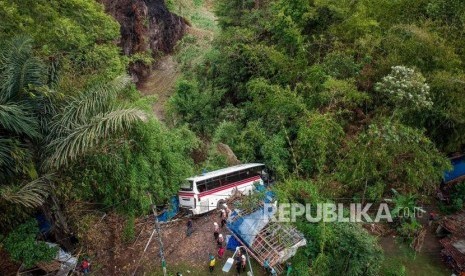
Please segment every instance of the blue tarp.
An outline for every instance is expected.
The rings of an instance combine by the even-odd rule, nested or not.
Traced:
[[[273,208],[269,208],[265,211],[264,206],[256,211],[250,214],[243,216],[239,217],[235,219],[236,216],[240,215],[240,210],[234,210],[231,215],[231,219],[229,221],[227,225],[230,230],[247,245],[251,246],[256,236],[268,223],[271,217],[276,210]],[[270,191],[266,191],[264,197],[265,203],[271,203],[274,198],[274,194]]]
[[[229,236],[227,243],[227,245],[226,249],[231,251],[235,251],[237,246],[238,247],[241,246],[240,242],[236,240],[234,236]]]
[[[451,160],[451,161],[453,168],[452,170],[444,173],[444,182],[446,183],[454,180],[460,177],[465,176],[465,157],[459,157],[461,158],[456,158]]]
[[[171,220],[179,211],[179,201],[178,196],[173,196],[170,201],[169,207],[160,215],[158,216],[158,220],[161,222],[165,222]]]
[[[264,197],[264,199],[263,199],[265,203],[272,203],[274,201],[275,197],[275,193],[269,190],[263,185],[256,185],[255,188],[258,192],[265,192]]]
[[[38,223],[39,227],[41,233],[44,234],[48,233],[51,229],[51,224],[46,218],[44,214],[40,213],[41,214],[37,214],[35,217]]]

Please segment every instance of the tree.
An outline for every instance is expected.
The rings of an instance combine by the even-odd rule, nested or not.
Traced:
[[[312,176],[316,173],[323,173],[326,168],[330,165],[331,161],[335,156],[340,145],[344,133],[342,128],[334,119],[331,114],[325,114],[313,113],[303,119],[299,126],[296,141],[296,150],[300,167],[304,176]]]
[[[61,112],[55,117],[51,123],[51,131],[47,137],[46,156],[45,167],[55,169],[68,165],[73,161],[101,145],[108,143],[108,139],[118,134],[128,130],[136,121],[145,121],[148,117],[144,112],[136,108],[126,107],[115,100],[118,93],[127,86],[130,81],[128,77],[122,76],[109,83],[100,84],[96,85],[79,95],[74,97],[69,97],[61,108]]]
[[[380,93],[382,93],[385,98],[398,109],[404,112],[410,110],[428,109],[432,107],[433,103],[430,96],[430,88],[422,74],[404,66],[393,66],[390,74],[384,77],[381,82],[378,82],[375,86],[375,90]]]
[[[338,179],[350,187],[371,199],[380,199],[385,192],[387,188],[395,188],[405,193],[430,193],[434,191],[441,180],[444,171],[450,167],[450,163],[446,157],[438,151],[433,143],[420,131],[397,122],[383,120],[370,124],[366,130],[349,143],[348,151],[344,153],[346,157],[337,164]]]
[[[51,175],[40,175],[39,168],[35,159],[37,157],[44,133],[44,112],[47,107],[46,101],[47,97],[43,92],[48,90],[46,84],[46,67],[32,52],[32,40],[25,36],[20,36],[6,42],[0,53],[0,208],[4,214],[0,220],[2,231],[9,229],[26,216],[29,211],[43,204],[50,190]]]
[[[5,181],[22,174],[27,174],[33,176],[37,174],[32,158],[33,154],[30,148],[31,144],[41,138],[41,132],[38,118],[40,115],[36,107],[35,100],[29,95],[35,91],[31,89],[37,88],[45,84],[45,67],[41,61],[32,55],[32,39],[25,37],[18,37],[7,42],[0,53],[0,127],[1,131],[0,138],[0,180]]]

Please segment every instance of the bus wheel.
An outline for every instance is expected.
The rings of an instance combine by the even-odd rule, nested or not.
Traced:
[[[226,208],[222,205],[226,203],[227,202],[223,199],[220,199],[217,203],[217,209],[223,209]]]

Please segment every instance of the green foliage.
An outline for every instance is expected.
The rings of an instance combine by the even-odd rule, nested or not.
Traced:
[[[465,130],[465,101],[463,101],[463,89],[465,89],[465,75],[461,73],[442,71],[437,71],[431,78],[430,82],[431,92],[431,96],[434,103],[434,107],[425,118],[424,124],[431,136],[441,149],[447,152],[452,152],[460,148],[465,142],[465,137],[463,134]]]
[[[404,238],[408,241],[411,242],[418,233],[422,228],[423,227],[418,221],[414,220],[408,220],[410,221],[405,221],[401,223],[401,224],[397,229],[399,235]]]
[[[79,164],[75,164],[69,168],[69,173],[77,184],[74,188],[79,197],[88,200],[100,202],[108,206],[118,205],[116,209],[126,213],[133,211],[137,214],[146,213],[149,209],[150,200],[147,195],[148,192],[154,195],[154,201],[159,204],[163,203],[179,190],[179,186],[182,180],[193,174],[192,161],[188,156],[197,145],[197,140],[193,134],[185,128],[169,130],[153,118],[144,123],[139,123],[134,126],[129,134],[129,139],[109,146],[113,154],[92,154],[82,160]],[[122,201],[125,204],[119,205]]]
[[[307,222],[298,223],[299,230],[303,232],[309,242],[305,253],[310,258],[302,260],[308,264],[308,259],[313,260],[308,271],[303,270],[298,271],[304,275],[379,275],[383,256],[382,251],[375,238],[367,233],[360,225],[350,223],[310,224]],[[305,267],[300,256],[297,255],[296,261],[300,259],[300,263],[293,265],[297,267]]]
[[[251,80],[247,85],[247,90],[252,100],[246,105],[248,116],[250,118],[260,119],[265,126],[272,130],[277,131],[294,124],[299,117],[306,111],[301,97],[294,91],[289,88],[271,84],[264,79],[260,78]]]
[[[96,85],[78,96],[70,99],[66,99],[66,103],[62,108],[62,112],[51,123],[51,131],[47,139],[49,142],[47,146],[47,150],[49,154],[45,164],[48,168],[58,168],[67,165],[81,156],[93,150],[114,135],[128,130],[135,122],[139,121],[146,120],[147,116],[144,112],[134,108],[124,108],[119,104],[115,102],[115,96],[128,84],[129,80],[127,77],[120,77],[111,83]]]
[[[213,124],[216,120],[217,109],[221,101],[224,92],[220,90],[207,90],[201,91],[197,83],[185,80],[181,80],[177,85],[176,90],[176,94],[170,98],[170,104],[181,118],[183,122],[186,122],[190,124],[193,130],[204,132],[211,129]]]
[[[342,79],[352,78],[358,75],[361,68],[360,64],[356,63],[352,56],[348,55],[348,53],[341,52],[335,51],[337,52],[332,52],[326,55],[324,58],[322,66],[327,74],[335,78]]]
[[[283,181],[280,185],[276,186],[275,191],[277,195],[280,202],[299,202],[303,204],[308,203],[315,203],[320,202],[321,198],[318,192],[317,186],[313,182],[309,181],[298,180],[292,179],[288,179],[290,180]]]
[[[316,96],[318,100],[318,105],[339,113],[347,112],[357,108],[370,99],[367,94],[358,90],[353,80],[352,79],[338,80],[333,78],[329,78],[322,84],[323,90],[319,92]]]
[[[214,140],[216,142],[222,142],[230,146],[233,151],[240,160],[244,160],[246,162],[253,162],[256,157],[260,155],[261,147],[266,140],[266,132],[257,121],[251,121],[243,128],[236,124],[228,122],[224,122],[220,124],[215,133]]]
[[[391,73],[383,78],[382,81],[376,84],[375,89],[377,92],[385,94],[383,96],[397,108],[407,110],[427,109],[432,107],[433,104],[430,98],[429,93],[430,88],[428,84],[425,83],[425,79],[420,73],[416,72],[412,69],[402,66],[392,67]]]
[[[0,140],[0,179],[4,181],[16,176],[23,174],[28,174],[33,175],[34,166],[32,159],[32,152],[28,147],[31,141],[35,141],[42,137],[39,121],[41,117],[37,106],[40,101],[40,95],[34,96],[35,91],[34,88],[45,85],[45,67],[43,63],[32,54],[32,39],[25,37],[18,37],[6,42],[0,54],[0,78],[2,81],[0,84],[0,126],[2,133]]]
[[[399,263],[396,261],[389,261],[389,263],[383,265],[383,274],[381,275],[388,276],[407,276],[406,269],[404,265],[399,266]]]
[[[459,211],[463,209],[465,201],[465,182],[461,182],[463,183],[456,184],[452,189],[450,199],[450,204],[446,205],[442,202],[439,206],[441,211],[448,214],[452,214]]]
[[[370,125],[366,131],[361,134],[354,140],[350,142],[348,150],[346,154],[347,158],[338,164],[338,174],[341,181],[357,190],[366,190],[371,199],[379,199],[388,187],[399,189],[406,193],[431,192],[435,190],[442,177],[443,171],[450,167],[448,160],[435,148],[433,143],[420,131],[395,122],[381,121]],[[372,193],[372,189],[380,185],[382,189],[376,193]]]
[[[20,33],[26,33],[32,36],[35,41],[41,46],[41,51],[46,54],[68,51],[76,53],[85,49],[89,50],[98,42],[110,42],[119,37],[119,27],[117,22],[104,12],[103,6],[94,1],[76,0],[55,0],[44,2],[16,0],[12,0],[7,2],[3,2],[0,12],[0,16],[3,20],[0,34],[3,39],[12,37]]]
[[[327,168],[329,161],[335,155],[339,148],[344,134],[342,127],[335,121],[331,114],[327,114],[313,113],[303,120],[302,121],[297,132],[296,145],[296,152],[303,175],[308,176],[312,176],[314,172],[322,173]]]
[[[120,55],[119,47],[114,43],[119,37],[120,28],[118,23],[110,16],[105,13],[102,5],[95,1],[79,0],[56,0],[45,2],[25,0],[13,0],[0,3],[0,15],[2,22],[0,29],[0,38],[6,40],[23,33],[34,39],[38,56],[51,60],[57,65],[54,70],[59,71],[62,81],[70,82],[64,91],[74,87],[80,88],[89,83],[103,81],[109,81],[124,73],[126,68],[127,60]]]
[[[130,242],[134,240],[135,236],[135,217],[133,213],[130,213],[127,218],[123,229],[123,240],[126,242]]]
[[[155,60],[153,59],[152,54],[151,52],[137,52],[129,57],[129,63],[133,63],[142,62],[142,64],[149,66],[152,65]]]
[[[452,70],[460,66],[462,62],[457,55],[454,48],[443,40],[438,33],[429,30],[427,26],[405,25],[394,25],[387,34],[383,42],[383,47],[388,54],[384,62],[389,66],[393,66],[401,64],[411,67],[416,67],[422,72],[426,73],[435,70]]]
[[[215,13],[218,18],[218,22],[221,27],[237,26],[241,24],[247,10],[251,8],[253,1],[244,0],[219,0],[215,2]]]
[[[3,242],[3,247],[9,254],[13,260],[23,263],[26,268],[30,268],[39,262],[47,262],[53,260],[57,254],[59,248],[55,247],[51,247],[44,242],[35,240],[39,232],[37,221],[33,220],[30,220],[25,223],[20,225],[13,231],[8,234]]]
[[[393,189],[394,195],[393,201],[394,205],[394,209],[390,212],[393,217],[398,217],[403,222],[406,220],[411,221],[416,220],[416,215],[419,211],[416,207],[417,200],[417,196],[412,194],[406,195],[399,194],[396,190]]]
[[[291,154],[288,148],[288,143],[286,139],[286,134],[282,131],[268,138],[264,143],[261,149],[261,153],[266,161],[268,168],[272,170],[276,174],[279,179],[285,178],[291,170],[290,159]]]

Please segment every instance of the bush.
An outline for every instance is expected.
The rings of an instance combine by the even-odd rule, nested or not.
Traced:
[[[9,234],[3,242],[3,246],[13,260],[23,263],[26,268],[30,268],[39,262],[47,262],[53,260],[57,254],[59,248],[55,247],[51,247],[44,242],[35,240],[39,232],[38,224],[36,220],[32,219],[19,226]]]
[[[410,220],[408,221],[404,221],[397,229],[399,235],[403,237],[408,241],[412,241],[416,234],[422,229],[422,225],[416,220]]]

